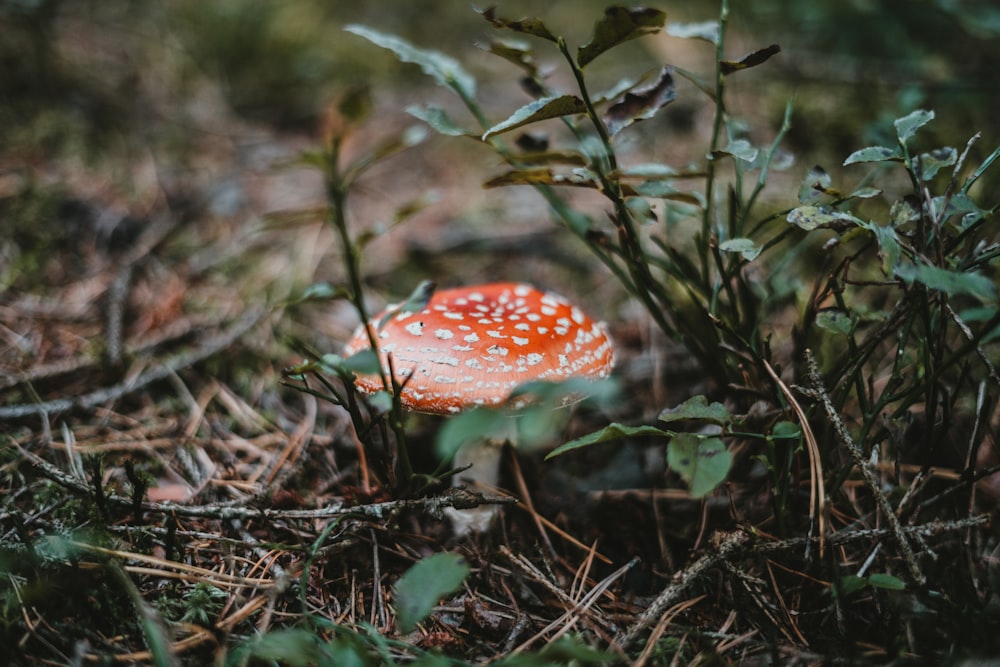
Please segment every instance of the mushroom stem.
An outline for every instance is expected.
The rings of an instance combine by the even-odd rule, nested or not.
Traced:
[[[453,477],[453,486],[463,486],[482,493],[493,493],[499,483],[499,473],[504,441],[496,438],[483,438],[465,444],[456,452],[453,464],[455,468],[471,467]],[[465,509],[445,508],[445,513],[451,522],[455,535],[462,536],[488,531],[500,508],[494,505],[482,505],[474,508]]]

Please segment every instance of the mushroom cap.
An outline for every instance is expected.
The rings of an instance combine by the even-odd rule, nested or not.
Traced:
[[[614,349],[603,323],[595,322],[563,297],[520,283],[496,283],[435,291],[422,311],[391,314],[377,331],[379,351],[384,371],[389,373],[388,358],[390,354],[398,382],[405,384],[399,396],[404,407],[416,411],[441,414],[456,413],[468,407],[500,404],[508,398],[516,386],[534,380],[560,381],[572,377],[599,379],[609,375],[614,365]],[[346,357],[369,348],[368,334],[360,326],[343,350]],[[384,388],[376,375],[357,376],[356,387],[369,395]],[[391,306],[371,320],[377,323],[399,306]]]

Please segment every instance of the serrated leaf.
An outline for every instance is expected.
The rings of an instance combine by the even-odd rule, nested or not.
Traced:
[[[715,402],[709,404],[705,396],[697,395],[672,408],[665,409],[659,414],[658,419],[667,423],[682,420],[702,420],[721,425],[731,421],[731,416],[721,403]]]
[[[611,106],[605,114],[605,122],[611,135],[615,135],[623,129],[637,122],[651,118],[663,107],[675,99],[676,93],[671,67],[664,67],[661,71],[657,81],[649,86],[626,93],[621,101]]]
[[[652,426],[629,426],[617,423],[612,423],[597,431],[573,440],[557,447],[546,456],[546,460],[559,456],[573,450],[603,442],[612,441],[633,437],[666,437],[668,434],[660,429]]]
[[[668,445],[667,452],[668,466],[678,473],[688,486],[690,496],[697,499],[707,495],[726,479],[732,463],[732,456],[720,438],[712,437],[702,437],[692,434],[681,433],[673,437]]]
[[[858,163],[893,161],[902,161],[902,156],[898,149],[881,146],[871,146],[856,151],[846,158],[843,164],[845,166]]]
[[[720,31],[718,20],[711,20],[709,21],[690,23],[676,23],[672,22],[667,24],[666,29],[667,34],[673,37],[689,39],[700,39],[708,42],[714,45],[718,43]]]
[[[580,98],[572,95],[561,95],[536,100],[520,108],[504,121],[492,127],[484,133],[482,138],[485,140],[493,136],[522,126],[531,123],[564,116],[586,113],[586,106]]]
[[[725,75],[738,71],[754,67],[763,63],[780,52],[780,46],[777,44],[772,44],[764,48],[750,53],[737,61],[720,61],[720,71]]]
[[[817,313],[816,318],[816,325],[821,328],[826,330],[845,335],[850,335],[854,329],[855,321],[846,311],[838,308],[828,308]]]
[[[346,31],[364,38],[376,45],[391,51],[402,61],[418,65],[425,73],[433,78],[442,86],[456,90],[463,98],[470,99],[474,98],[476,93],[476,79],[466,71],[458,61],[445,54],[433,50],[417,48],[408,42],[396,36],[380,32],[362,25],[352,24],[345,27]]]
[[[452,120],[444,109],[434,106],[423,106],[411,105],[406,107],[405,111],[412,116],[425,122],[440,134],[448,136],[477,136],[477,133],[471,131],[461,127]]]
[[[957,160],[958,154],[956,149],[952,147],[944,147],[920,155],[915,166],[919,164],[920,176],[923,181],[928,181],[934,178],[941,169],[955,164]]]
[[[553,42],[557,42],[558,38],[546,28],[544,24],[540,19],[532,17],[515,20],[509,20],[496,16],[494,7],[483,10],[476,10],[495,27],[500,28],[509,29],[519,33],[525,34],[537,37]]]
[[[762,250],[761,246],[757,246],[750,238],[735,238],[721,242],[719,245],[720,250],[727,252],[739,252],[748,261],[752,261],[758,257]]]
[[[934,119],[935,115],[933,111],[924,110],[918,109],[905,116],[895,120],[894,125],[896,129],[898,137],[901,143],[905,143],[921,127]]]
[[[867,581],[872,587],[889,590],[905,590],[906,586],[905,582],[895,576],[879,573],[868,575]]]
[[[996,297],[996,285],[987,277],[977,273],[957,272],[925,264],[903,264],[896,268],[896,275],[908,283],[918,282],[931,289],[936,290],[949,294],[963,294],[976,297],[986,301],[993,301]]]
[[[613,6],[606,9],[603,17],[596,22],[590,40],[578,49],[577,58],[578,65],[583,68],[603,53],[620,44],[658,31],[663,28],[667,15],[662,11],[650,8]]]
[[[471,570],[460,555],[451,553],[437,553],[421,560],[409,569],[397,582],[394,588],[394,600],[398,626],[401,633],[405,634],[413,631],[421,621],[428,617],[441,598],[459,589]]]

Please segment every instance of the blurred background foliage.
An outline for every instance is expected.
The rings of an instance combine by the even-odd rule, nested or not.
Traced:
[[[198,180],[213,211],[238,212],[241,193],[226,184],[248,170],[249,148],[261,133],[298,139],[299,149],[316,144],[332,101],[350,86],[371,85],[380,117],[388,123],[413,123],[401,109],[439,93],[419,71],[343,30],[348,23],[361,23],[456,57],[479,77],[483,104],[499,120],[528,99],[515,85],[513,66],[478,49],[494,33],[468,3],[238,0],[144,3],[127,0],[0,0],[0,213],[6,217],[0,245],[0,286],[10,286],[13,274],[34,274],[42,263],[31,251],[75,236],[80,218],[101,218],[106,201],[80,215],[81,178],[113,183],[125,209],[143,209],[150,188],[142,180],[156,179],[164,192],[177,194],[176,184]],[[762,134],[751,141],[770,142],[789,98],[796,100],[793,125],[785,146],[799,161],[777,193],[781,206],[788,206],[803,170],[819,163],[836,175],[843,158],[861,146],[893,140],[892,120],[918,107],[937,110],[937,118],[925,137],[928,145],[962,145],[974,131],[985,136],[969,157],[974,164],[995,144],[1000,90],[993,78],[1000,65],[1000,8],[985,0],[852,0],[834,3],[761,0],[734,4],[730,21],[729,58],[778,42],[783,49],[778,58],[729,82],[729,110]],[[678,100],[661,115],[631,131],[631,147],[680,165],[699,159],[712,108],[687,82],[680,83]],[[705,74],[711,70],[711,46],[659,36],[623,45],[620,57],[596,61],[588,70],[589,79],[605,86],[666,62]],[[573,43],[583,43],[607,1],[597,0],[568,4],[512,0],[497,2],[497,13],[508,17],[539,16]],[[678,0],[659,4],[673,23],[717,19],[717,3]],[[411,173],[444,170],[455,160],[437,157],[408,167]],[[56,229],[37,224],[39,211],[49,211],[43,218],[72,222]],[[521,205],[509,191],[497,196],[508,209]],[[996,188],[998,178],[990,172],[978,187]],[[449,150],[476,150],[470,144],[451,142]],[[553,51],[547,64],[559,65]]]
[[[307,0],[143,3],[119,0],[1,0],[0,13],[4,35],[0,43],[1,138],[6,146],[84,150],[107,144],[111,134],[150,123],[142,111],[142,89],[166,87],[181,105],[197,79],[206,76],[220,85],[230,106],[244,117],[289,129],[312,129],[325,104],[346,86],[365,82],[401,86],[424,84],[412,69],[398,67],[391,56],[365,46],[341,29],[347,23],[363,23],[464,59],[490,60],[471,47],[489,34],[489,26],[466,3],[353,3]],[[778,42],[784,53],[757,83],[768,87],[754,91],[781,106],[788,94],[797,94],[799,113],[811,121],[799,124],[794,138],[810,149],[822,149],[826,142],[857,144],[857,129],[875,118],[893,118],[917,105],[939,109],[938,118],[949,119],[963,132],[972,127],[989,131],[1000,92],[993,78],[1000,62],[1000,8],[987,0],[851,0],[835,3],[805,3],[794,0],[762,0],[734,4],[730,25],[748,47]],[[590,0],[572,6],[524,1],[497,2],[498,12],[508,16],[539,15],[550,25],[565,27],[571,40],[585,38],[595,13],[607,2]],[[712,3],[679,0],[660,4],[673,22],[711,20],[719,9]],[[644,54],[651,65],[660,55]]]

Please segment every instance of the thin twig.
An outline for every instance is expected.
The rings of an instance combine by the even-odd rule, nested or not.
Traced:
[[[741,531],[722,535],[713,540],[717,546],[678,574],[676,582],[668,585],[626,631],[616,636],[612,644],[625,650],[634,643],[642,631],[656,621],[670,608],[675,605],[680,598],[703,573],[717,565],[728,560],[743,548],[748,540],[748,535]]]
[[[927,581],[919,566],[912,548],[904,534],[898,516],[880,487],[879,481],[867,463],[863,452],[848,432],[834,406],[823,384],[815,359],[810,350],[806,350],[809,377],[813,390],[822,403],[828,419],[841,442],[849,451],[870,490],[875,497],[892,532],[899,544],[912,577],[917,584],[922,585]]]
[[[778,376],[770,364],[763,361],[765,369],[793,408],[802,430],[807,449],[810,467],[810,527],[816,526],[818,537],[818,554],[823,557],[826,535],[826,501],[824,479],[820,450],[817,441],[804,411],[797,401],[789,388]]]
[[[238,318],[226,329],[207,338],[196,348],[177,355],[141,373],[136,377],[80,396],[58,399],[30,404],[13,405],[0,407],[0,419],[13,419],[36,415],[46,415],[78,408],[89,409],[110,401],[116,400],[158,381],[164,380],[179,371],[202,361],[228,348],[265,318],[269,311],[265,308],[254,308]]]

